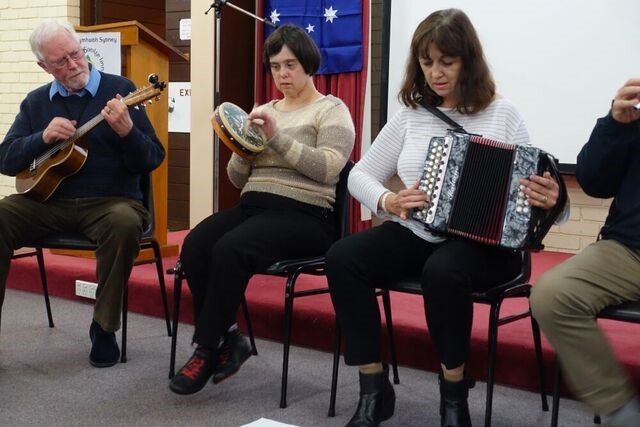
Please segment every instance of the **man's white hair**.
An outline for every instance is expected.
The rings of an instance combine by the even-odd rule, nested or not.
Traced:
[[[29,39],[30,46],[32,51],[38,60],[39,61],[43,61],[44,57],[42,53],[42,48],[43,44],[50,40],[64,30],[80,43],[79,37],[71,23],[67,22],[60,22],[53,20],[48,20],[41,23],[33,29]]]

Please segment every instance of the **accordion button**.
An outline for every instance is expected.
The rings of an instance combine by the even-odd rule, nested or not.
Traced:
[[[517,206],[516,208],[516,212],[518,213],[522,213],[523,209],[521,206]]]
[[[527,207],[525,207],[522,209],[523,213],[527,213],[529,212],[529,208]]]

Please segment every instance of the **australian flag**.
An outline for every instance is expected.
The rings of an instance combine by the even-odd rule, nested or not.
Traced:
[[[358,71],[362,69],[363,60],[362,13],[361,0],[265,0],[264,7],[266,18],[277,25],[291,23],[305,29],[318,46],[322,55],[322,62],[317,74],[332,74],[346,72]],[[269,26],[265,26],[265,39],[274,29]]]

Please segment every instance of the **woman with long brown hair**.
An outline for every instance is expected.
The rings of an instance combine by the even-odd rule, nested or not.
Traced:
[[[332,299],[345,340],[345,364],[360,366],[360,402],[348,426],[376,426],[393,415],[395,400],[394,390],[388,378],[388,366],[382,363],[380,340],[380,317],[375,290],[404,277],[421,277],[428,328],[441,364],[440,386],[442,426],[470,426],[471,422],[467,403],[468,391],[474,382],[465,375],[473,314],[472,292],[485,290],[513,278],[520,270],[520,255],[516,252],[460,239],[444,238],[426,231],[423,223],[411,217],[411,211],[428,203],[428,196],[417,187],[425,164],[427,145],[432,137],[444,136],[450,126],[419,104],[427,104],[447,115],[469,132],[512,144],[529,144],[529,138],[523,119],[511,102],[498,96],[476,32],[468,17],[458,9],[435,11],[419,24],[414,33],[404,79],[399,97],[404,106],[383,128],[371,147],[350,173],[349,188],[352,195],[372,211],[390,220],[379,226],[336,242],[327,254],[327,271]],[[559,185],[546,174],[520,181],[530,205],[546,209],[554,207],[559,197]],[[385,182],[397,173],[406,188],[395,192],[385,187]]]

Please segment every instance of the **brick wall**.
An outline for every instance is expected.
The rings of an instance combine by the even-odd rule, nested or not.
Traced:
[[[19,108],[19,103],[30,90],[50,81],[51,77],[36,65],[35,59],[29,47],[28,38],[33,27],[43,20],[50,18],[68,20],[76,26],[79,22],[79,0],[0,0],[0,69],[0,127],[0,139],[4,138]],[[14,192],[14,179],[0,174],[0,197],[8,195]]]
[[[571,211],[569,219],[566,223],[560,226],[553,226],[544,241],[546,250],[575,253],[587,246],[595,240],[603,224],[608,212],[609,207],[611,203],[611,199],[601,199],[590,197],[583,192],[576,180],[573,176],[565,177],[565,181],[571,202]]]

